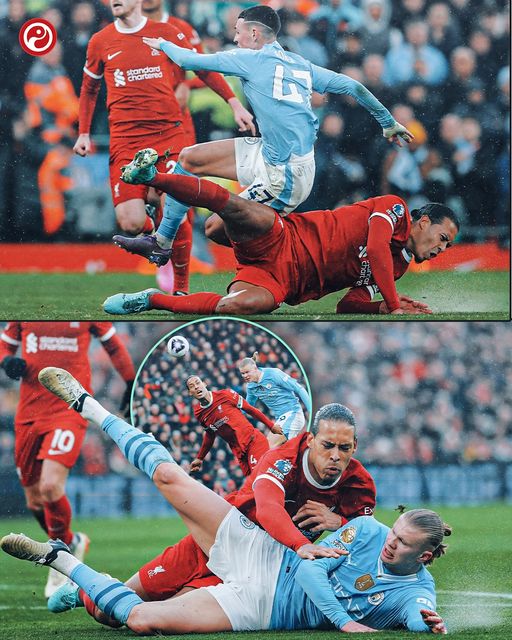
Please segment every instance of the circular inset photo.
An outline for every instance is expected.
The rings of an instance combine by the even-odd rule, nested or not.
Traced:
[[[222,495],[238,488],[266,451],[308,430],[311,416],[311,396],[309,383],[304,369],[294,353],[278,336],[258,324],[233,318],[206,318],[183,325],[161,338],[147,355],[138,371],[132,399],[132,423],[146,433],[151,433],[163,444],[168,446],[174,458],[185,470]]]

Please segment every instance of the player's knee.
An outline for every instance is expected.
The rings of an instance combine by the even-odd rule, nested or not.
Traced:
[[[40,490],[41,496],[44,502],[54,502],[60,499],[64,494],[64,488],[62,482],[59,480],[51,478],[41,480],[40,485]]]
[[[219,301],[217,308],[217,313],[227,314],[246,315],[257,313],[265,313],[270,312],[275,308],[275,304],[273,298],[269,292],[268,297],[265,292],[258,290],[254,292],[244,291],[237,295],[231,297],[229,295]]]
[[[189,147],[184,147],[181,151],[179,155],[178,160],[183,169],[192,173],[197,174],[199,173],[203,163],[201,161],[197,149],[193,146]]]
[[[174,485],[185,477],[188,477],[181,467],[174,463],[161,463],[156,469],[153,476],[153,483],[160,489],[169,485]]]

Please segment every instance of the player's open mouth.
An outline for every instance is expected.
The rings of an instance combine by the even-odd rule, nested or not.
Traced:
[[[430,254],[429,259],[435,258],[438,255],[436,251],[431,251]]]
[[[388,551],[386,547],[384,547],[382,551],[382,557],[389,560],[393,559],[393,555]]]

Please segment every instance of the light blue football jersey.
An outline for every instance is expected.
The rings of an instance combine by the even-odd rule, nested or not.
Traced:
[[[260,382],[251,382],[247,383],[247,394],[246,399],[248,403],[252,405],[259,400],[272,412],[275,418],[290,411],[294,412],[301,409],[299,399],[301,400],[308,411],[311,412],[311,400],[309,395],[306,390],[293,378],[278,368],[262,367],[257,368],[263,374]]]
[[[420,615],[420,609],[436,609],[435,585],[431,575],[424,566],[415,574],[402,576],[391,574],[385,568],[379,556],[390,528],[365,515],[354,519],[322,541],[321,545],[346,548],[351,554],[337,558],[325,558],[312,561],[302,560],[291,550],[285,551],[275,593],[270,628],[279,629],[318,628],[339,628],[352,620],[376,629],[405,629],[413,631],[430,631]]]
[[[186,69],[215,71],[240,78],[245,96],[251,105],[257,120],[262,138],[262,151],[265,161],[272,165],[285,164],[292,154],[302,156],[313,150],[318,128],[318,121],[311,107],[310,101],[312,92],[346,94],[353,97],[374,116],[382,127],[392,127],[395,121],[389,112],[366,87],[345,75],[336,73],[313,64],[299,55],[285,51],[278,42],[265,44],[261,50],[242,49],[238,48],[213,54],[200,54],[168,42],[162,43],[161,50],[180,66]]]

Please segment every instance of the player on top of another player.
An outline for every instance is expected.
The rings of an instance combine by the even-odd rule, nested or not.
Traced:
[[[121,167],[129,162],[135,151],[149,144],[157,150],[159,170],[168,171],[177,159],[179,151],[191,142],[189,129],[184,129],[181,107],[186,105],[179,95],[182,83],[182,71],[165,55],[149,49],[142,42],[142,36],[155,37],[162,36],[185,47],[194,47],[177,25],[155,22],[142,15],[141,0],[109,0],[114,21],[92,36],[88,46],[80,97],[79,114],[79,135],[74,146],[75,153],[85,157],[91,150],[90,131],[97,97],[103,77],[106,85],[110,140],[110,183],[117,222],[123,231],[131,234],[150,233],[154,228],[153,221],[146,215],[145,202],[148,198],[148,188],[143,185],[129,185],[119,180]],[[254,131],[252,115],[243,107],[223,77],[216,72],[197,72],[207,85],[231,105],[237,125],[244,130]],[[176,247],[176,255],[173,259],[176,273],[175,289],[188,289],[188,266],[191,244],[191,233],[185,238],[181,238]]]
[[[249,475],[260,458],[269,448],[268,442],[261,432],[252,425],[242,413],[244,411],[267,426],[273,433],[282,434],[281,427],[270,420],[260,411],[251,405],[241,396],[232,389],[209,391],[206,385],[199,376],[193,375],[187,379],[186,384],[189,394],[198,401],[193,408],[195,417],[201,424],[205,431],[201,447],[196,457],[190,464],[190,472],[200,471],[204,459],[212,447],[217,435],[228,443],[245,476]]]
[[[325,531],[335,531],[348,521],[363,515],[372,515],[376,500],[375,485],[371,476],[362,464],[353,457],[357,447],[356,423],[353,413],[346,407],[338,403],[323,405],[315,414],[311,431],[266,452],[240,490],[224,498],[239,509],[244,515],[267,531],[274,539],[301,554],[306,550],[316,550],[310,545]],[[207,559],[190,534],[147,563],[125,583],[144,600],[163,600],[206,586],[218,584],[221,580],[212,575],[206,564]],[[49,610],[57,613],[82,606],[100,622],[114,626],[120,625],[100,612],[88,596],[72,585],[67,584],[62,587],[48,603]]]
[[[280,27],[279,15],[268,6],[253,6],[241,12],[235,27],[235,41],[237,49],[206,55],[190,52],[160,38],[144,38],[144,42],[157,52],[162,51],[183,68],[195,70],[205,69],[239,77],[245,94],[255,113],[262,138],[245,137],[211,142],[185,148],[179,155],[178,167],[180,172],[190,175],[215,176],[236,180],[245,187],[242,197],[269,205],[282,215],[288,214],[307,198],[313,185],[315,170],[314,147],[319,123],[310,105],[312,92],[349,94],[371,113],[382,127],[384,137],[400,143],[400,138],[408,142],[414,137],[407,129],[396,122],[389,112],[365,86],[347,76],[314,65],[297,54],[286,52],[276,40]],[[115,236],[114,241],[123,248],[152,260],[155,254],[170,256],[176,231],[188,207],[183,205],[167,211],[155,237],[134,239]],[[206,223],[206,233],[213,240],[226,242],[221,219],[213,215]]]
[[[127,408],[135,372],[129,352],[110,322],[9,322],[0,336],[0,365],[10,379],[21,380],[19,400],[15,418],[15,464],[25,496],[27,506],[43,529],[53,539],[59,538],[69,545],[77,556],[83,559],[89,543],[88,537],[82,533],[73,531],[71,506],[66,493],[66,483],[70,471],[77,461],[86,433],[87,423],[53,395],[41,389],[37,376],[40,369],[52,363],[59,363],[71,370],[87,388],[91,388],[91,368],[88,353],[91,337],[97,337],[116,369],[127,385],[123,404]],[[63,583],[61,574],[50,570],[44,596],[49,597]],[[20,348],[20,356],[15,355]]]
[[[221,216],[233,245],[237,263],[237,273],[225,296],[214,293],[196,293],[180,299],[173,298],[152,289],[132,294],[117,294],[105,300],[104,311],[114,314],[129,314],[151,309],[164,309],[177,313],[242,315],[271,312],[283,303],[295,305],[350,287],[349,291],[337,305],[337,314],[354,313],[409,314],[432,313],[426,304],[398,294],[395,283],[406,271],[413,257],[418,263],[434,258],[452,245],[459,228],[459,221],[453,211],[443,204],[430,203],[410,213],[404,201],[396,195],[379,196],[332,210],[294,213],[282,218],[271,208],[256,202],[246,200],[207,180],[185,176],[158,174],[152,165],[148,164],[137,169],[135,178],[171,193],[180,201],[209,208]],[[384,302],[371,302],[377,291],[382,294]]]
[[[238,364],[238,368],[243,379],[247,386],[247,392],[246,399],[249,404],[254,404],[258,399],[268,408],[277,419],[276,423],[282,427],[282,435],[269,434],[268,439],[271,447],[278,445],[286,440],[294,437],[305,430],[306,422],[299,398],[311,414],[311,399],[309,393],[293,378],[278,368],[272,367],[257,367],[257,352],[250,358],[244,358]]]
[[[69,577],[85,591],[98,607],[137,633],[201,633],[274,629],[302,629],[331,628],[346,632],[367,632],[377,629],[404,629],[412,631],[446,633],[444,622],[435,611],[435,587],[433,579],[425,566],[445,553],[444,537],[452,533],[436,512],[421,509],[402,514],[390,529],[370,517],[356,518],[315,546],[317,559],[310,562],[277,542],[219,496],[187,475],[159,442],[106,411],[67,372],[49,367],[38,374],[42,383],[87,418],[97,422],[118,446],[125,457],[152,480],[161,493],[177,511],[201,548],[209,557],[209,566],[225,583],[197,590],[164,602],[146,603],[123,583],[95,571],[72,556],[62,542],[38,543],[20,534],[5,535],[0,544],[3,550],[17,558],[51,566]],[[309,550],[303,557],[314,558]]]

